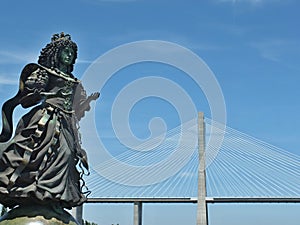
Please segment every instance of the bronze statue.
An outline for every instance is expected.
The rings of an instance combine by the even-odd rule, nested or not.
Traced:
[[[53,35],[51,42],[42,49],[37,64],[33,63],[26,65],[21,72],[19,90],[16,96],[5,102],[2,108],[2,131],[0,137],[0,170],[0,203],[8,207],[22,206],[31,204],[42,205],[50,205],[54,208],[69,208],[80,205],[87,199],[82,189],[85,185],[82,176],[85,167],[88,171],[88,166],[86,152],[80,147],[80,136],[78,132],[78,122],[90,108],[90,102],[100,97],[98,92],[88,96],[81,83],[72,73],[74,64],[77,57],[77,46],[71,39],[70,35],[62,33]],[[12,137],[12,114],[15,107],[20,104],[23,108],[34,107],[21,118]]]

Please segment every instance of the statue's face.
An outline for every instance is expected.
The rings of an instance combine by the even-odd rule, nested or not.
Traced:
[[[60,63],[66,66],[70,66],[73,62],[75,55],[75,54],[74,50],[70,47],[65,47],[61,52],[60,59]]]

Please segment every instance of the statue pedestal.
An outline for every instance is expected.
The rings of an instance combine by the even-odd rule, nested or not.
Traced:
[[[29,206],[21,206],[13,209],[8,212],[2,217],[0,219],[0,225],[79,225],[79,223],[75,220],[73,216],[66,211],[62,209],[53,207],[37,205],[33,205]]]

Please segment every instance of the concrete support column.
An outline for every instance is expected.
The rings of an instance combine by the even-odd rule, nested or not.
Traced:
[[[134,202],[134,225],[142,225],[142,202]]]
[[[79,224],[80,225],[82,225],[83,211],[83,205],[77,207],[73,207],[72,210],[72,216],[76,219]]]
[[[205,132],[204,115],[201,111],[198,114],[198,144],[199,156],[198,177],[198,191],[197,212],[197,225],[208,225],[208,216],[207,212],[206,195],[206,181],[205,166],[206,168],[205,161]]]

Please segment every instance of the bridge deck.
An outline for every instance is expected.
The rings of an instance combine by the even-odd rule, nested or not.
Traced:
[[[150,203],[197,203],[197,198],[88,198],[87,203],[133,203],[137,202]],[[206,200],[207,203],[300,203],[300,197],[298,198],[275,198],[265,197],[243,198],[211,198],[207,197]]]

